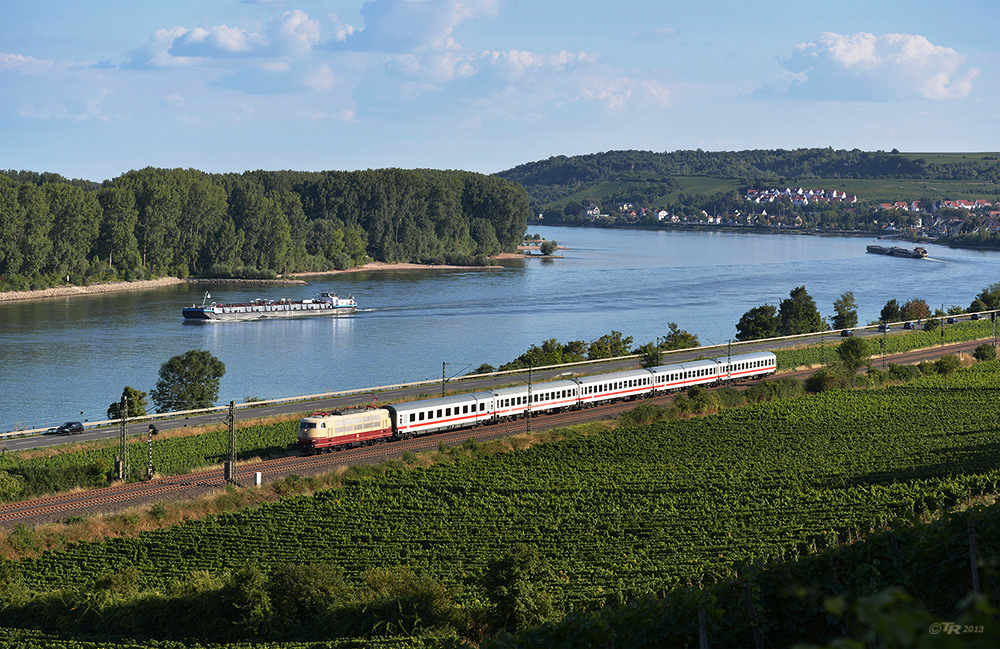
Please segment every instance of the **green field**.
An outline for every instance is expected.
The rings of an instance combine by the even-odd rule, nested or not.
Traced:
[[[32,559],[0,563],[0,574],[29,600],[6,610],[5,624],[33,618],[32,603],[75,602],[72,592],[89,592],[105,576],[129,572],[135,593],[171,593],[193,573],[223,575],[252,564],[268,572],[286,564],[324,563],[342,568],[346,581],[360,588],[372,570],[416,571],[452,588],[456,605],[467,611],[485,607],[482,579],[487,565],[520,543],[535,548],[552,569],[542,585],[564,613],[624,601],[726,573],[733,563],[808,554],[883,528],[892,519],[951,506],[971,496],[996,493],[1000,482],[1000,426],[996,410],[1000,365],[995,360],[946,377],[928,377],[903,386],[871,391],[841,391],[732,409],[715,416],[612,431],[423,469],[393,469],[371,477],[345,480],[341,488],[127,538],[81,544]]]

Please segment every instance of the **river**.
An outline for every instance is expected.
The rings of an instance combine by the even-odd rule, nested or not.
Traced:
[[[512,260],[497,270],[423,270],[360,272],[317,278],[305,286],[209,285],[213,300],[303,299],[325,290],[356,297],[360,311],[349,317],[219,323],[184,323],[180,308],[202,301],[206,285],[184,284],[146,291],[0,303],[0,432],[54,425],[70,420],[105,420],[108,404],[119,399],[125,384],[149,392],[155,385],[161,363],[190,349],[207,349],[226,364],[218,403],[321,393],[441,377],[442,362],[449,377],[466,373],[484,363],[499,366],[549,338],[590,341],[614,330],[633,337],[635,347],[668,333],[668,321],[697,335],[703,344],[722,343],[736,336],[735,324],[746,310],[764,303],[778,304],[794,287],[804,285],[824,316],[833,314],[832,302],[846,290],[854,291],[862,323],[875,320],[887,299],[924,298],[932,308],[951,305],[966,307],[985,286],[1000,280],[1000,254],[927,245],[931,259],[917,260],[865,254],[866,238],[710,232],[660,232],[531,226],[528,231],[559,241],[561,258]]]

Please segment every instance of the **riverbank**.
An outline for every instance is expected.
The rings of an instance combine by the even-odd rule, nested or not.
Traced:
[[[84,286],[68,285],[32,291],[20,291],[0,292],[0,302],[67,297],[96,294],[146,290],[184,283],[272,285],[304,285],[306,281],[298,278],[305,277],[333,275],[356,272],[365,272],[450,269],[463,270],[501,270],[503,266],[470,266],[399,263],[392,264],[379,262],[372,262],[364,265],[343,270],[291,273],[285,279],[189,278],[166,277],[150,280],[144,280],[112,282]],[[492,259],[519,259],[530,255],[503,253]]]
[[[152,289],[183,283],[188,280],[172,277],[165,277],[151,280],[139,280],[128,282],[124,281],[95,284],[84,286],[68,285],[32,291],[12,291],[0,293],[0,302],[52,298],[67,297]]]

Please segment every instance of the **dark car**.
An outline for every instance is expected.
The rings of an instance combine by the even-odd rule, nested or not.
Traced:
[[[877,329],[881,332],[890,332],[892,327],[888,324],[881,324]]]
[[[80,422],[66,422],[57,428],[56,431],[59,434],[78,434],[84,432],[84,425]]]
[[[849,329],[845,329],[840,332],[840,336],[843,337],[849,337],[853,336],[853,331]]]
[[[947,323],[950,324],[956,324],[957,322],[957,318],[953,317],[948,317],[947,319]]]
[[[910,330],[914,329],[914,324],[911,322],[905,322],[903,325],[903,329]]]
[[[978,313],[973,313],[971,316],[971,320],[979,320],[981,319],[981,315]]]

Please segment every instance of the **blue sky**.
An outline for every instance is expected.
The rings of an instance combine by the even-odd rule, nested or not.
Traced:
[[[145,166],[194,168],[212,172],[240,172],[253,169],[348,170],[383,167],[461,169],[490,173],[554,155],[576,155],[616,149],[673,150],[825,147],[917,151],[999,151],[1000,143],[1000,1],[846,0],[711,0],[683,2],[659,0],[0,0],[0,168],[56,172],[68,177],[102,181]]]

